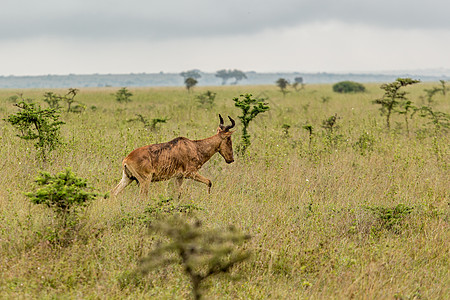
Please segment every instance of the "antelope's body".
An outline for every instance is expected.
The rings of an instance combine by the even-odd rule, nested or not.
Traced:
[[[139,184],[141,195],[147,195],[150,182],[167,180],[174,177],[179,191],[184,178],[192,179],[207,184],[209,193],[212,185],[211,181],[198,173],[198,171],[215,153],[219,152],[228,164],[234,162],[231,137],[232,132],[229,131],[235,124],[234,120],[229,117],[232,125],[228,126],[223,126],[223,119],[219,114],[220,120],[220,124],[216,134],[208,138],[200,140],[191,140],[184,137],[179,137],[165,143],[154,144],[138,148],[132,151],[123,161],[122,179],[112,192],[113,197],[119,193],[135,179]]]

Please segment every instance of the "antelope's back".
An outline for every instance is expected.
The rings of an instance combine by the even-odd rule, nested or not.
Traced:
[[[178,137],[168,142],[156,144],[153,144],[141,147],[134,150],[125,158],[123,163],[129,164],[132,163],[134,167],[147,174],[152,173],[157,177],[153,178],[158,181],[158,177],[165,177],[159,179],[164,179],[180,172],[184,172],[186,169],[193,156],[196,156],[194,146],[191,140],[183,137]]]

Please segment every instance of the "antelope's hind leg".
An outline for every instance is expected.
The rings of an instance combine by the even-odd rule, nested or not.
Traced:
[[[151,174],[145,178],[143,177],[141,177],[140,186],[140,197],[142,198],[146,198],[148,194],[149,190],[149,187],[151,183],[152,179],[152,174]]]
[[[111,193],[113,197],[117,196],[119,193],[133,181],[134,180],[130,178],[126,175],[125,171],[123,171],[123,175],[121,180],[117,186],[113,189]]]

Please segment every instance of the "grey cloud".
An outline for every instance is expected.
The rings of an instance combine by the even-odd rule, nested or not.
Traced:
[[[161,1],[129,0],[125,1],[109,0],[43,0],[39,1],[29,0],[6,1],[0,12],[0,39],[10,39],[46,36],[74,38],[80,37],[97,39],[106,38],[143,38],[156,40],[187,37],[219,36],[256,33],[269,28],[276,29],[315,22],[338,21],[353,24],[363,24],[380,27],[410,29],[450,29],[450,19],[448,15],[450,8],[450,2],[446,0],[383,0],[375,1],[353,0],[285,0],[267,1],[245,0],[190,0],[169,0]]]

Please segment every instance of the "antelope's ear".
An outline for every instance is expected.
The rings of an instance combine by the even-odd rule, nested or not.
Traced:
[[[221,134],[226,137],[230,137],[235,131],[222,131]]]

